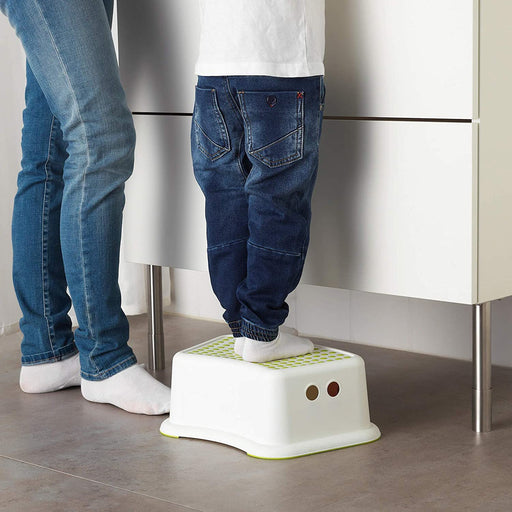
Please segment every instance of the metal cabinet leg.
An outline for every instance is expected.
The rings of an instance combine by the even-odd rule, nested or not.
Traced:
[[[162,283],[162,267],[150,265],[147,268],[147,290],[148,312],[148,334],[149,370],[161,370],[165,368],[165,360],[163,320]]]
[[[478,433],[491,431],[492,427],[492,397],[491,374],[491,302],[473,305],[473,423],[473,430]]]

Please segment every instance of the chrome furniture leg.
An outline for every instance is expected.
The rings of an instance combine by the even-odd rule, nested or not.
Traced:
[[[147,290],[148,312],[148,358],[150,370],[161,370],[165,368],[165,360],[163,320],[162,283],[162,268],[159,266],[147,265]]]
[[[492,397],[491,374],[491,302],[473,305],[473,411],[472,426],[474,431],[479,433],[492,431]]]

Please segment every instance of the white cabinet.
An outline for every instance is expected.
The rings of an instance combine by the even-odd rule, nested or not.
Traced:
[[[477,57],[478,6],[475,0],[326,0],[326,63],[329,94],[325,115],[334,116],[413,118],[471,119],[476,108],[474,82],[477,78]],[[197,0],[125,0],[119,5],[120,59],[123,79],[132,110],[136,112],[162,112],[173,113],[192,112],[195,79],[194,65],[198,50],[199,34],[199,9]]]
[[[324,121],[322,138],[319,176],[314,194],[311,243],[303,279],[306,283],[389,294],[465,303],[470,303],[476,291],[474,269],[474,196],[473,151],[476,134],[471,123],[403,122],[329,119]]]
[[[307,283],[469,304],[481,303],[512,294],[512,237],[508,232],[512,211],[511,75],[509,53],[512,42],[508,24],[512,16],[511,0],[327,0],[327,37],[326,60],[327,103],[319,175],[314,198],[312,241],[304,278]],[[136,116],[138,143],[135,172],[127,194],[126,236],[129,256],[135,261],[169,266],[205,269],[204,241],[195,242],[204,232],[201,196],[193,181],[188,136],[195,81],[194,70],[198,44],[199,14],[196,0],[125,0],[119,4],[120,52],[121,73],[132,111],[146,114]]]
[[[326,35],[326,73],[328,92],[327,116],[458,119],[472,119],[474,110],[474,80],[476,76],[477,6],[473,0],[327,0]]]
[[[123,0],[118,3],[119,43],[119,57],[122,81],[126,91],[130,108],[134,112],[157,113],[192,113],[196,78],[194,72],[195,61],[198,53],[200,28],[198,0]]]
[[[136,115],[135,120],[137,139],[135,156],[136,160],[136,170],[126,185],[127,200],[124,213],[125,233],[125,253],[129,260],[154,265],[207,271],[206,236],[206,226],[204,218],[204,198],[194,179],[190,154],[189,150],[190,116],[158,116]]]

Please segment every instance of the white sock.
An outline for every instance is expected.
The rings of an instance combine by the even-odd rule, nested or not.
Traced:
[[[245,361],[258,363],[271,361],[279,359],[302,355],[313,352],[314,346],[312,342],[308,339],[303,338],[284,332],[280,332],[275,340],[268,342],[255,340],[248,338],[244,338],[243,357]]]
[[[243,351],[245,343],[245,338],[243,337],[236,337],[235,340],[234,349],[235,353],[241,357],[243,357]]]
[[[79,353],[66,359],[56,362],[25,366],[21,367],[19,383],[21,390],[27,393],[44,393],[56,391],[66,388],[76,386],[80,386],[81,381],[80,374],[80,370]]]
[[[83,397],[92,402],[112,404],[126,411],[137,414],[158,415],[169,413],[170,409],[170,398],[171,392],[170,388],[161,383],[150,375],[141,365],[134,365],[106,379],[99,381],[91,381],[82,379],[81,389]]]

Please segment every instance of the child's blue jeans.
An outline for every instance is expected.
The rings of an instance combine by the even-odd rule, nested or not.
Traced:
[[[301,276],[308,246],[311,211],[311,199],[317,172],[325,90],[322,76],[299,78],[283,78],[264,76],[199,76],[192,125],[192,152],[195,176],[206,198],[206,211],[209,269],[213,289],[225,311],[224,316],[235,336],[244,336],[268,342],[275,338],[288,313],[287,296],[297,285]]]

